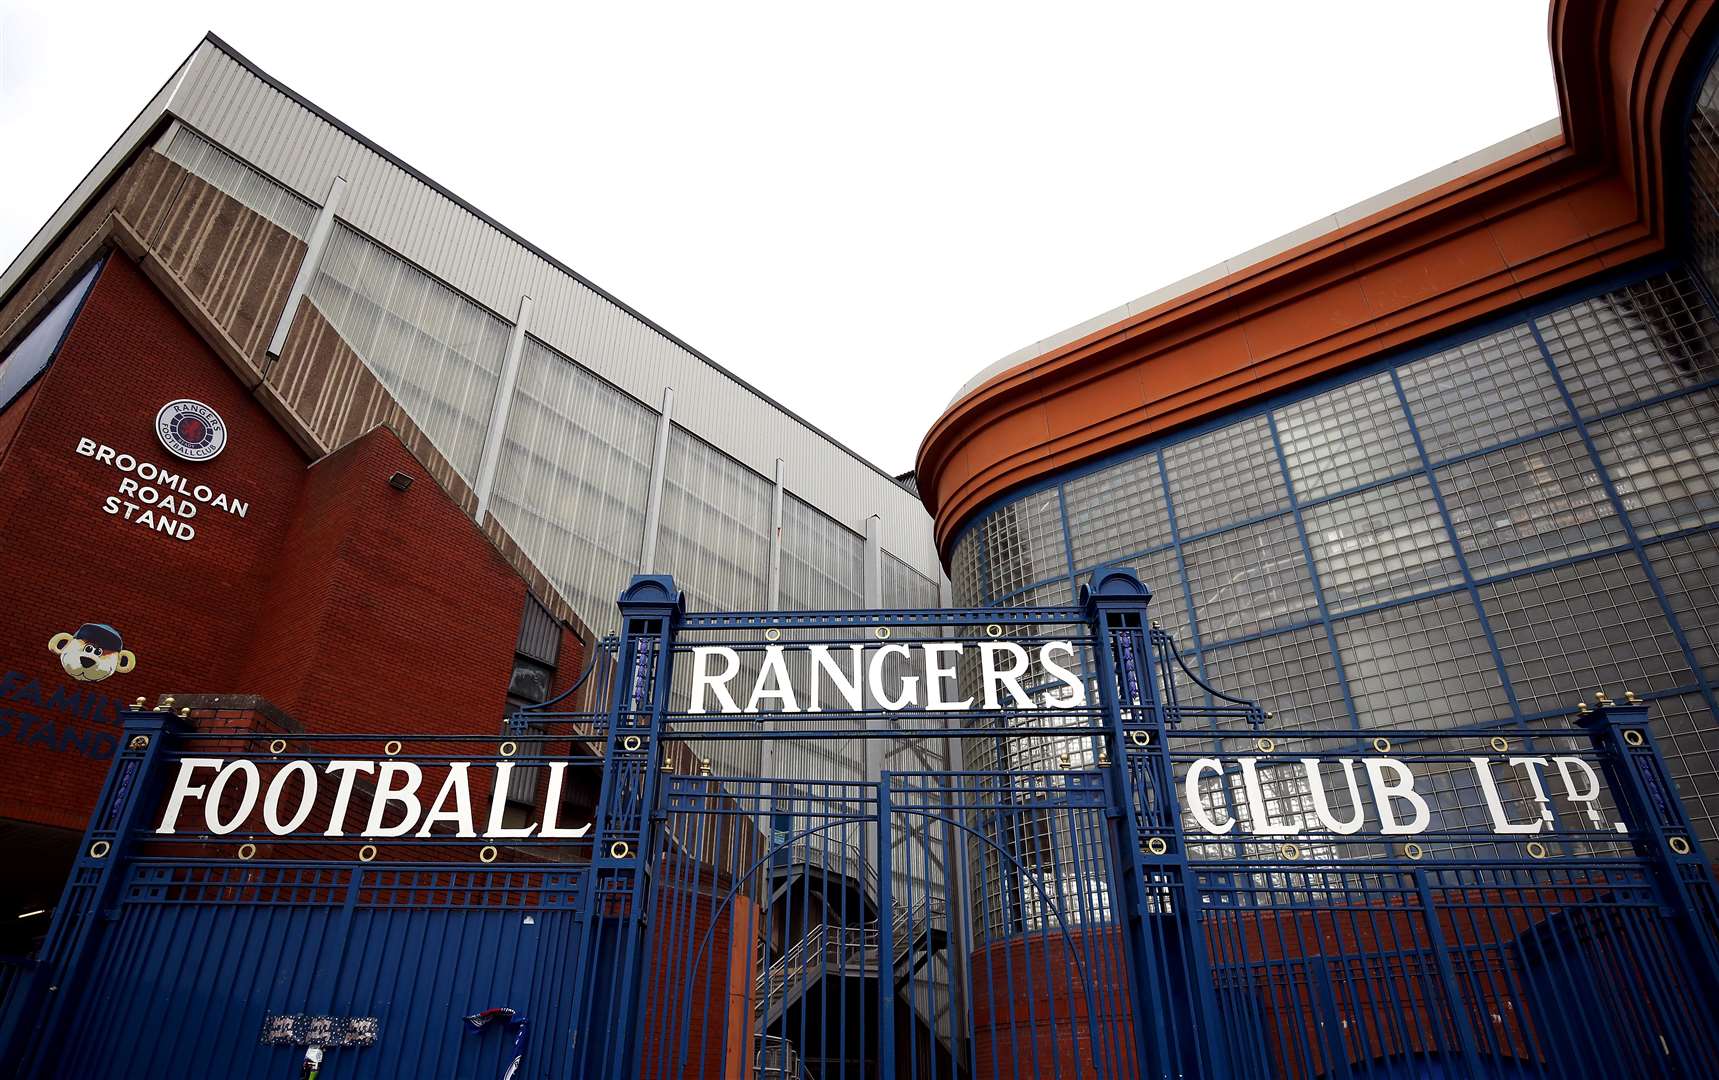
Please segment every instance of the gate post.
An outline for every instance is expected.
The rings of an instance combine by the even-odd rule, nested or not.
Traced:
[[[1121,877],[1121,924],[1128,963],[1139,1074],[1169,1077],[1219,1076],[1227,1074],[1197,888],[1193,884],[1155,673],[1147,614],[1152,592],[1127,568],[1099,568],[1079,597],[1091,627],[1110,766],[1105,771],[1110,831]]]
[[[25,1016],[36,1015],[32,1030],[19,1033],[19,1076],[32,1077],[52,1073],[51,1048],[61,1042],[61,1031],[79,993],[123,880],[127,858],[135,845],[137,833],[148,825],[144,817],[158,805],[166,738],[187,728],[171,711],[169,698],[154,711],[121,711],[123,732],[42,948]]]
[[[659,737],[669,698],[675,635],[686,608],[683,595],[669,575],[636,575],[618,600],[622,623],[608,717],[599,799],[594,819],[576,992],[578,1000],[572,1076],[618,1080],[635,1075],[641,1051],[637,1036],[650,962],[647,908],[656,852],[652,851],[661,750]]]
[[[1662,901],[1668,907],[1685,946],[1685,953],[1709,1001],[1719,1000],[1719,883],[1688,818],[1648,726],[1649,707],[1626,692],[1626,703],[1613,702],[1598,694],[1599,709],[1589,712],[1584,704],[1577,723],[1589,731],[1636,850],[1650,861]]]

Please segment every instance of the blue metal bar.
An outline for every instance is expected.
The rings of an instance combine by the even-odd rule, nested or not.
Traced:
[[[880,1080],[893,1080],[896,1074],[895,989],[889,958],[893,957],[893,884],[891,831],[892,781],[890,772],[886,769],[880,775],[877,787],[878,934],[878,988],[877,992],[878,1062]]]

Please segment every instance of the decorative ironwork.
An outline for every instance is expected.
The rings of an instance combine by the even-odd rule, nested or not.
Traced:
[[[639,577],[621,598],[620,633],[597,644],[581,677],[556,700],[511,714],[501,735],[292,734],[292,747],[245,732],[190,732],[171,709],[133,710],[39,963],[4,982],[7,1050],[32,1075],[167,1074],[153,1047],[192,1048],[197,1070],[241,1076],[279,1073],[302,1033],[350,1008],[372,1040],[364,1072],[428,1076],[459,1052],[457,1016],[530,1002],[533,1074],[557,1077],[1271,1076],[1700,1073],[1719,1057],[1706,1005],[1719,997],[1719,893],[1648,729],[1649,706],[1630,694],[1528,730],[1292,727],[1198,679],[1149,615],[1152,593],[1127,570],[1096,572],[1078,607],[794,613],[689,613],[671,578]],[[764,776],[714,764],[782,740],[812,747],[947,745],[953,766]],[[696,709],[686,666],[714,648],[776,708],[742,715]],[[834,689],[814,703],[765,679],[773,655],[808,660],[817,648]],[[110,1034],[195,1008],[198,1028],[162,1027],[148,1048]],[[70,1018],[102,1001],[103,1029],[68,1039]],[[429,1018],[397,1004],[406,986],[453,1012]],[[498,1000],[465,1000],[480,966]]]

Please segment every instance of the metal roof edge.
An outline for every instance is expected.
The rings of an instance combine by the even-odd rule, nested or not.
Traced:
[[[853,459],[898,486],[912,498],[912,492],[899,483],[897,477],[827,433],[755,386],[566,264],[331,114],[263,70],[212,31],[207,31],[203,39],[246,68],[250,73],[313,114],[466,211],[585,286],[750,393],[767,403]]]

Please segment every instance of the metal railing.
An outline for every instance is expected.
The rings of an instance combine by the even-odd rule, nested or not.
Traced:
[[[754,1077],[758,1080],[811,1080],[797,1049],[785,1037],[760,1034],[755,1055]]]
[[[877,971],[879,928],[874,920],[856,927],[841,927],[819,922],[756,979],[755,1014],[767,1015],[773,1006],[787,1005],[792,988],[802,992],[829,972],[869,976]],[[889,970],[894,973],[922,942],[929,944],[935,926],[946,925],[947,911],[944,901],[932,900],[911,909],[896,905],[891,923],[892,947]]]

